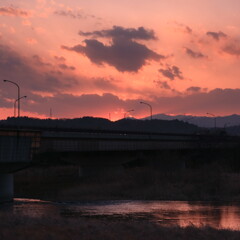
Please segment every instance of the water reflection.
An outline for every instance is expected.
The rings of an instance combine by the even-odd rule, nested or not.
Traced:
[[[40,218],[44,216],[48,216],[50,214],[55,214],[59,215],[59,210],[58,206],[51,202],[41,200],[37,199],[14,199],[14,203],[6,203],[2,205],[1,204],[0,211],[10,212],[16,215],[27,216],[33,218]]]
[[[1,207],[0,210],[10,211],[16,214],[37,218],[44,216],[48,216],[53,215],[66,218],[66,217],[75,218],[102,218],[112,220],[120,219],[133,220],[149,220],[165,226],[178,225],[182,227],[193,225],[198,227],[205,226],[209,226],[220,229],[229,229],[240,230],[240,205],[236,203],[234,204],[219,204],[207,202],[154,201],[113,201],[91,202],[62,202],[60,203],[37,200],[25,199],[15,199],[14,204],[9,204]]]

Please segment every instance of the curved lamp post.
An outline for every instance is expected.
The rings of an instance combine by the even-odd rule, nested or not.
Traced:
[[[20,99],[25,98],[27,98],[27,96],[23,96],[15,100],[14,105],[14,117],[16,117],[16,103],[20,101]]]
[[[152,121],[152,107],[149,103],[143,102],[141,100],[140,104],[144,104],[148,106],[150,109],[150,118]]]
[[[127,114],[135,110],[133,109],[129,110],[128,111],[124,113],[124,120],[127,116]]]
[[[215,115],[211,113],[205,113],[212,116],[213,118],[214,116],[214,128],[216,129],[217,124],[216,123],[216,115]]]
[[[4,82],[8,82],[14,84],[18,89],[18,98],[16,99],[20,99],[20,89],[19,85],[15,82],[8,80],[3,80]],[[18,101],[18,117],[20,117],[20,101]]]

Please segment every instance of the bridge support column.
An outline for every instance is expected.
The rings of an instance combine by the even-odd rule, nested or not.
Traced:
[[[14,189],[13,184],[13,174],[0,174],[0,202],[8,202],[13,201]]]

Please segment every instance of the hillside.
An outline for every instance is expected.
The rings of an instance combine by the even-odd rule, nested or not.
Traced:
[[[158,119],[150,120],[122,119],[114,122],[101,118],[86,117],[73,119],[40,119],[24,117],[19,118],[9,118],[6,120],[0,120],[0,126],[5,127],[45,128],[64,128],[84,130],[99,130],[122,131],[149,132],[168,133],[195,133],[200,131],[200,128],[192,124],[185,122],[177,120],[156,120]]]

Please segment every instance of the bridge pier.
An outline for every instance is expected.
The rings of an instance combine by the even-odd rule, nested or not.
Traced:
[[[0,173],[0,202],[8,202],[13,201],[14,191],[13,174],[10,173],[6,174]]]

